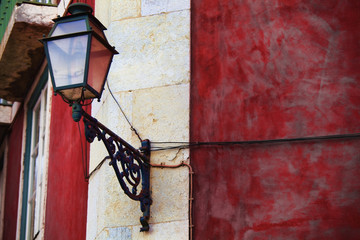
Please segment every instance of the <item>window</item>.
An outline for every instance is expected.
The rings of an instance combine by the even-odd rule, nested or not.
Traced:
[[[28,110],[32,112],[31,120],[32,124],[31,129],[30,158],[29,171],[29,180],[28,178],[29,187],[27,199],[27,231],[28,239],[36,239],[40,232],[41,228],[41,221],[40,223],[43,208],[42,205],[42,194],[44,170],[45,152],[45,138],[46,136],[45,131],[47,112],[47,86],[42,91],[35,105],[32,109]]]
[[[47,178],[48,153],[49,113],[49,96],[47,83],[48,75],[47,69],[46,68],[40,80],[30,98],[27,104],[26,127],[26,136],[23,185],[21,219],[20,240],[37,240],[41,239],[44,233],[44,224],[46,188],[45,182]]]

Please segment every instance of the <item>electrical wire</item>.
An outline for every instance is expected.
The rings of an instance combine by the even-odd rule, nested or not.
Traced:
[[[189,209],[188,213],[189,223],[189,239],[192,240],[193,234],[192,234],[194,226],[193,223],[193,203],[194,199],[193,194],[193,178],[194,172],[191,165],[183,161],[179,164],[175,165],[166,165],[162,163],[160,164],[150,164],[150,167],[155,168],[159,168],[163,169],[164,168],[168,168],[173,169],[186,166],[188,168],[189,174]]]
[[[220,142],[222,141],[214,142],[151,142],[152,146],[150,151],[159,151],[175,149],[184,149],[192,147],[209,146],[223,146],[240,145],[263,144],[274,144],[278,143],[297,142],[313,141],[328,140],[343,139],[356,138],[360,138],[360,133],[353,133],[351,134],[328,135],[322,136],[314,136],[294,138],[275,139],[263,140],[259,140],[237,141],[230,141]],[[173,145],[171,146],[153,146],[157,144],[164,145]]]
[[[113,94],[111,90],[109,85],[109,81],[106,81],[107,85],[107,86],[112,97],[118,106],[123,115],[130,126],[131,131],[133,131],[136,135],[140,141],[141,142],[143,141],[136,129],[135,129],[130,121],[123,110],[119,103]]]
[[[95,169],[94,168],[88,176],[88,179],[90,179],[90,178],[96,171],[100,169],[103,164],[106,160],[111,159],[109,156],[106,157],[97,165]]]

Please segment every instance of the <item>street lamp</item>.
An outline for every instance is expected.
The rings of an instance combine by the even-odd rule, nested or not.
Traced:
[[[133,200],[140,201],[140,205],[143,215],[140,219],[142,226],[141,231],[149,231],[149,226],[148,222],[150,215],[150,206],[152,202],[150,194],[150,141],[146,140],[142,141],[140,150],[137,150],[128,143],[83,110],[82,106],[87,99],[92,99],[96,98],[100,100],[108,72],[112,61],[113,55],[119,53],[108,42],[104,33],[105,28],[98,19],[92,15],[93,10],[89,5],[81,3],[76,3],[69,6],[68,11],[71,15],[57,18],[53,20],[55,23],[47,38],[40,39],[44,45],[50,73],[55,94],[61,95],[64,101],[68,103],[72,106],[74,121],[78,122],[82,117],[85,124],[85,134],[87,141],[91,143],[96,137],[103,142],[109,154],[110,164],[113,167],[121,187],[128,196]]]
[[[114,47],[110,46],[103,32],[106,28],[92,14],[92,8],[86,4],[80,3],[75,3],[70,6],[68,10],[71,15],[54,19],[55,23],[47,38],[42,39],[47,57],[54,90],[68,100],[75,101],[96,98],[100,99],[109,68],[114,54],[118,54]]]

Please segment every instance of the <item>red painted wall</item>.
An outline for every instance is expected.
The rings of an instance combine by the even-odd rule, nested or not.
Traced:
[[[360,1],[332,0],[327,1],[309,0],[266,1],[234,0],[193,0],[192,5],[192,70],[191,93],[191,141],[234,141],[285,138],[360,132],[360,33],[359,29],[360,15]],[[360,171],[359,139],[279,144],[267,144],[197,148],[191,149],[191,158],[196,173],[195,182],[195,239],[360,239],[360,182],[358,178]]]
[[[23,109],[21,108],[15,120],[8,138],[8,149],[6,181],[5,198],[4,213],[4,217],[3,234],[2,239],[6,240],[15,239],[16,235],[17,217],[18,209],[19,187],[20,175],[21,163],[22,137],[23,133],[24,115]]]
[[[81,140],[79,134],[78,125],[72,119],[71,114],[71,108],[64,102],[60,96],[54,96],[52,103],[52,110],[50,129],[50,137],[49,158],[48,177],[47,196],[45,224],[45,239],[58,240],[56,239],[79,240],[86,238],[86,230],[88,183],[85,179],[84,175],[82,158],[81,142],[82,139],[85,153],[83,121],[79,122],[81,129]]]
[[[60,96],[55,96],[52,101],[50,132],[49,160],[48,175],[47,198],[45,223],[45,239],[57,240],[58,239],[77,240],[86,239],[87,202],[88,190],[88,182],[84,176],[88,174],[89,156],[90,145],[85,141],[84,132],[84,125],[81,119],[79,123],[80,127],[81,137],[79,131],[77,123],[73,122],[71,108],[64,102]],[[95,10],[95,0],[72,1],[75,2],[81,2],[89,4]],[[91,113],[91,105],[84,108],[88,113]],[[82,154],[86,154],[86,159],[83,159]],[[85,160],[86,164],[82,162]],[[84,168],[86,173],[84,175]]]

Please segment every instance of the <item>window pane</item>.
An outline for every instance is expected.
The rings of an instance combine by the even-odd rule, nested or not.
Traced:
[[[39,99],[32,111],[32,127],[30,164],[29,173],[29,185],[27,219],[27,239],[37,239],[38,236],[41,230],[42,209],[43,205],[42,204],[43,174],[44,170],[45,148],[46,135],[45,132],[46,128],[47,98],[47,87],[45,87],[40,94]]]
[[[33,134],[33,147],[38,144],[39,134],[39,123],[40,113],[40,109],[38,105],[37,107],[34,111],[33,122],[34,125],[32,126],[34,127]]]

